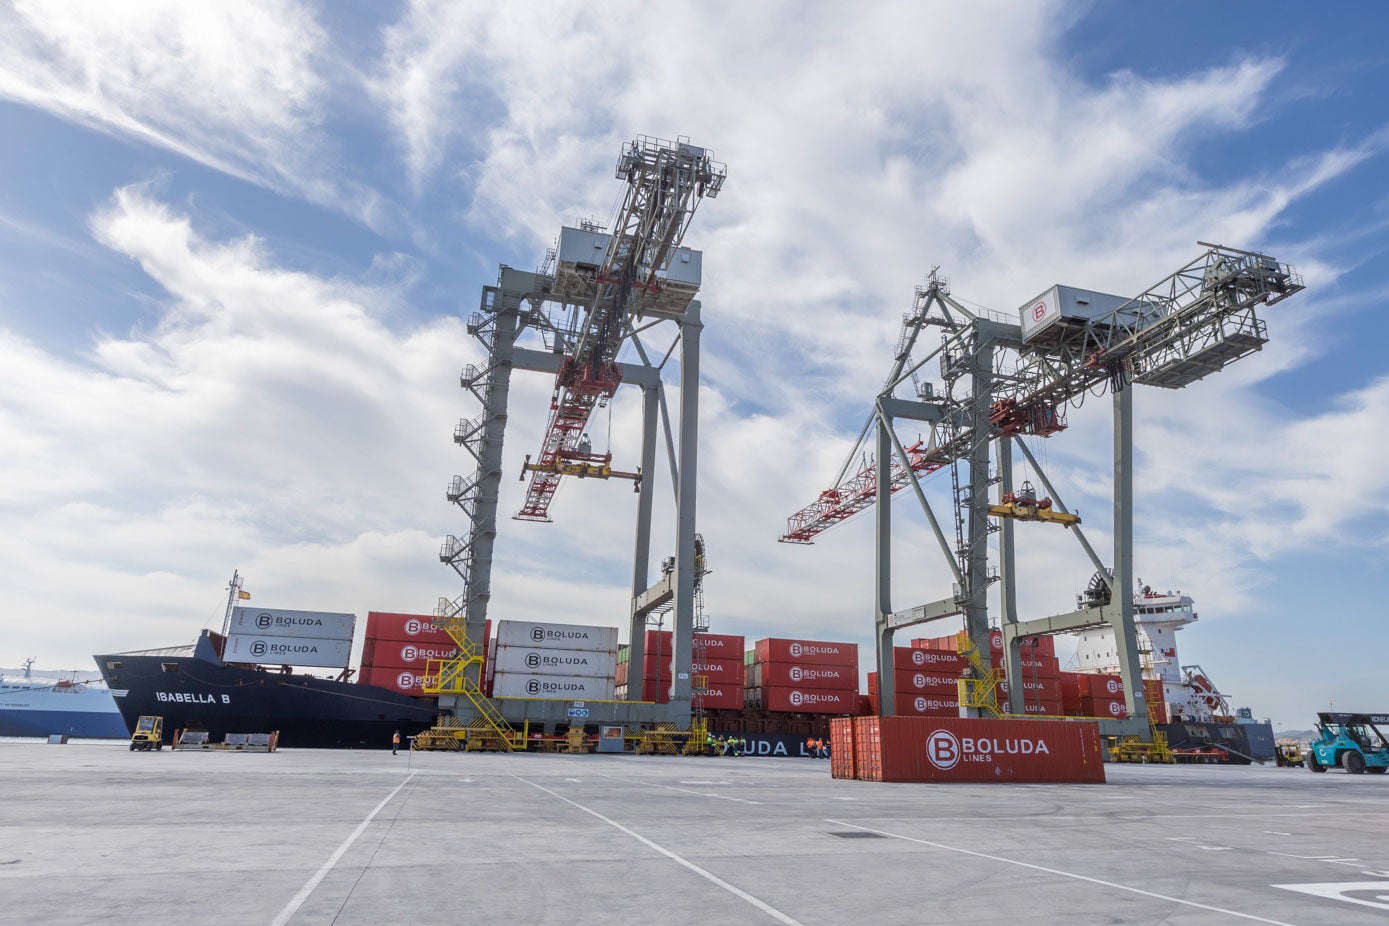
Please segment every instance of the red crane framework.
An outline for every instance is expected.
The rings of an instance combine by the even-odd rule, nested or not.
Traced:
[[[521,477],[532,474],[525,500],[515,519],[548,522],[550,506],[563,476],[629,479],[639,484],[641,473],[612,471],[610,452],[594,453],[585,434],[594,409],[605,406],[623,380],[616,358],[632,319],[692,296],[666,272],[701,198],[716,196],[724,178],[724,166],[710,159],[708,152],[683,140],[673,143],[641,135],[622,150],[615,175],[629,184],[610,236],[604,236],[596,226],[585,226],[596,246],[606,238],[606,250],[600,263],[590,268],[563,252],[559,262],[574,269],[563,276],[577,307],[562,334],[568,347],[557,371],[547,428],[534,463],[528,455]],[[571,250],[562,238],[560,251]]]

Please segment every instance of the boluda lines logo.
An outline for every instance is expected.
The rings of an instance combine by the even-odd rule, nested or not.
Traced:
[[[1047,306],[1045,302],[1038,302],[1033,306],[1031,311],[1033,320],[1038,321],[1042,320],[1045,316],[1047,312]]]
[[[811,644],[794,641],[788,645],[788,651],[793,658],[800,658],[804,656],[827,655],[840,655],[842,651],[841,647],[831,644]]]
[[[840,693],[833,691],[817,691],[803,692],[794,688],[789,694],[789,701],[793,707],[827,705],[838,705],[841,700]]]
[[[273,622],[272,616],[267,613],[259,613],[255,620],[256,626],[261,629],[266,629],[272,626]]]
[[[1111,714],[1117,717],[1124,715],[1126,712],[1126,707],[1124,703],[1120,702],[1110,702],[1110,710]]]
[[[410,618],[405,621],[402,628],[405,633],[411,636],[417,636],[428,631],[433,629],[432,626],[416,618]]]
[[[411,644],[407,644],[401,648],[401,660],[406,663],[413,663],[420,660],[439,659],[452,659],[458,654],[457,647],[446,647],[418,646]]]
[[[1112,678],[1108,678],[1106,681],[1106,688],[1110,694],[1116,694],[1122,691],[1122,685],[1119,680]]]
[[[997,755],[1050,755],[1050,750],[1043,739],[995,737],[957,737],[948,730],[938,729],[929,735],[926,743],[927,757],[933,766],[943,771],[951,769],[961,763],[991,763]]]
[[[928,737],[926,745],[928,759],[933,766],[943,771],[952,769],[957,765],[960,759],[960,744],[956,737],[948,731],[942,730],[936,730]]]
[[[402,672],[398,674],[397,682],[397,686],[402,689],[410,689],[416,686],[418,678],[414,673],[408,672]]]

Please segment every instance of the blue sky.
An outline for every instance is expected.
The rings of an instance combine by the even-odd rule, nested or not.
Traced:
[[[609,8],[598,18],[565,4],[12,4],[0,6],[0,513],[0,663],[80,664],[93,652],[182,642],[220,611],[220,587],[238,566],[259,603],[333,610],[427,610],[457,582],[434,556],[440,536],[461,529],[441,491],[467,457],[449,442],[453,421],[476,412],[456,386],[457,369],[481,355],[461,324],[500,263],[533,267],[565,222],[606,215],[620,189],[611,172],[619,143],[636,135],[687,135],[729,163],[728,186],[698,214],[686,243],[706,251],[701,523],[715,570],[707,595],[716,630],[871,641],[870,523],[846,524],[807,550],[775,544],[786,516],[828,486],[885,371],[912,288],[937,263],[962,298],[1006,312],[1054,282],[1133,294],[1197,255],[1196,239],[1267,250],[1305,273],[1308,291],[1268,312],[1273,343],[1226,373],[1179,393],[1139,392],[1138,575],[1193,595],[1202,621],[1182,636],[1184,660],[1203,664],[1236,701],[1293,728],[1327,702],[1383,709],[1379,595],[1386,551],[1382,478],[1389,389],[1383,352],[1389,233],[1389,57],[1379,45],[1388,16],[1379,5],[1174,4],[1137,13],[1130,4],[776,4]],[[633,502],[618,486],[566,488],[549,526],[502,522],[493,616],[623,623]],[[1108,416],[1092,401],[1038,453],[1099,544],[1107,543]],[[1029,617],[1067,610],[1090,571],[1066,537],[1028,536],[1022,600]],[[941,597],[947,574],[909,498],[897,526],[901,606]],[[549,384],[519,383],[507,443],[508,468],[538,443]],[[637,408],[621,397],[611,411],[615,463],[634,460]],[[508,479],[502,505],[514,510],[522,486]]]

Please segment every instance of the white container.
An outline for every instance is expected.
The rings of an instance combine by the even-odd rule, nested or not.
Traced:
[[[1061,339],[1067,333],[1083,326],[1089,322],[1109,315],[1130,300],[1124,297],[1101,293],[1058,284],[1050,288],[1020,308],[1019,315],[1023,338],[1028,343],[1047,342]]]
[[[528,674],[569,675],[599,678],[612,678],[616,667],[616,652],[593,652],[539,648],[528,646],[512,646],[499,644],[492,658],[497,672]]]
[[[497,624],[496,639],[500,646],[514,646],[594,652],[616,652],[618,631],[616,627],[606,627],[515,621],[501,621]]]
[[[227,638],[223,659],[227,662],[314,667],[343,668],[347,666],[351,648],[351,640],[329,640],[244,634],[231,634]]]
[[[239,607],[233,609],[229,633],[270,637],[289,637],[334,640],[352,640],[356,620],[354,614],[274,609],[258,609]]]
[[[602,679],[576,676],[512,673],[497,671],[493,680],[493,698],[530,698],[572,700],[613,700],[614,684],[611,678]]]

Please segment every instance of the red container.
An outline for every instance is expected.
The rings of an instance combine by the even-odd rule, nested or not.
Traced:
[[[370,639],[364,642],[362,665],[364,671],[369,668],[416,669],[423,672],[429,660],[447,660],[455,658],[459,651],[451,639],[447,645]]]
[[[382,612],[368,612],[367,619],[366,639],[407,641],[439,645],[453,645],[453,640],[446,632],[433,626],[433,618],[428,615],[409,614]]]
[[[959,717],[958,695],[901,692],[897,692],[894,699],[896,716],[926,716]]]
[[[735,686],[741,689],[745,682],[745,666],[741,659],[732,659],[702,660],[696,659],[692,665],[691,672],[692,676],[706,676],[708,683],[711,687],[716,685]]]
[[[1082,695],[1087,695],[1093,698],[1109,698],[1122,697],[1124,693],[1121,677],[1117,675],[1082,673],[1076,673]]]
[[[964,657],[952,652],[912,647],[894,647],[894,667],[899,670],[930,670],[935,672],[957,676],[967,663]]]
[[[1025,675],[1029,677],[1059,679],[1061,675],[1059,660],[1054,657],[1040,656],[1036,657],[1029,655],[1024,651],[1021,661],[1021,666]],[[990,659],[994,668],[1003,668],[1004,658],[1003,653],[994,653]]]
[[[1054,701],[1058,703],[1063,701],[1062,684],[1060,679],[1023,677],[1022,686],[1024,700],[1030,703],[1038,701]],[[999,688],[1003,695],[1008,694],[1008,687],[1006,681],[1000,681]]]
[[[713,710],[741,710],[744,705],[744,688],[740,685],[711,685],[706,689],[695,691],[692,698],[692,706]]]
[[[782,662],[759,662],[754,664],[753,673],[759,686],[802,687],[813,687],[819,689],[858,690],[858,666],[805,664]]]
[[[1103,783],[1105,778],[1096,724],[1080,721],[995,720],[898,716],[855,718],[856,771],[860,779],[893,782],[1086,782]]]
[[[859,704],[857,691],[832,690],[792,687],[767,687],[760,688],[762,709],[768,711],[844,715],[854,715]]]
[[[920,693],[943,694],[954,696],[958,690],[958,681],[956,677],[936,672],[924,671],[899,671],[894,672],[895,690],[898,694],[913,694]],[[871,690],[878,690],[878,680],[875,673],[870,673],[869,686]]]
[[[423,670],[383,667],[369,669],[363,668],[358,679],[359,684],[372,685],[412,696],[424,696],[422,681]]]
[[[830,721],[830,753],[832,777],[838,779],[855,779],[855,718],[835,718]]]
[[[692,666],[692,675],[706,675],[711,683],[729,684],[741,687],[745,682],[745,666],[741,660],[695,660]],[[645,680],[661,680],[669,683],[672,677],[670,663],[663,659],[659,667],[653,659],[646,662],[643,676]],[[624,679],[629,677],[628,667],[629,663],[618,663],[619,678]]]
[[[858,669],[858,644],[832,642],[768,638],[755,642],[756,661],[763,663],[798,663],[804,665],[830,665],[847,666]]]
[[[1054,638],[1047,636],[1020,638],[1019,647],[1025,658],[1035,658],[1040,657],[1055,658],[1055,645]],[[958,637],[954,634],[939,637],[915,640],[910,643],[913,648],[957,652],[958,648]],[[987,643],[990,654],[998,654],[1003,652],[1003,636],[1001,631],[994,630],[989,633]]]
[[[736,660],[741,663],[744,658],[745,639],[742,635],[695,633],[693,647],[696,658],[706,660]]]
[[[1122,719],[1127,717],[1127,709],[1123,697],[1115,699],[1088,698],[1083,699],[1080,706],[1083,716],[1106,718],[1117,718]]]

